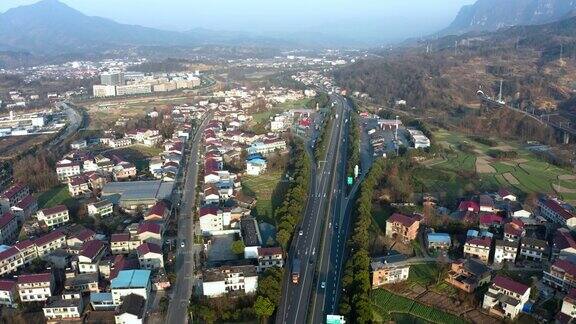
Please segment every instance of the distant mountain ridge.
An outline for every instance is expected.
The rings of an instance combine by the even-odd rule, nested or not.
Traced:
[[[167,31],[135,25],[122,24],[106,18],[88,16],[68,6],[57,0],[44,0],[34,4],[11,9],[0,15],[0,50],[14,50],[27,51],[34,54],[55,55],[66,53],[81,53],[134,46],[193,46],[219,44],[232,46],[257,43],[262,46],[273,45],[286,45],[281,41],[275,39],[255,36],[237,32],[213,31],[199,28],[184,32]]]
[[[535,25],[544,24],[568,18],[576,15],[576,0],[478,0],[476,3],[463,7],[449,27],[439,33],[442,35],[448,35],[461,34],[476,31],[493,31],[505,27],[524,25]]]

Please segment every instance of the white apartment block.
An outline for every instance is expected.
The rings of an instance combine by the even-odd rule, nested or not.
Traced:
[[[52,228],[69,222],[69,213],[67,207],[63,205],[59,205],[54,207],[50,208],[43,209],[37,212],[36,218],[37,216],[38,221],[42,221],[50,228]]]
[[[204,270],[202,283],[204,296],[211,297],[217,297],[227,294],[228,292],[241,291],[247,294],[252,294],[256,292],[258,281],[258,277],[255,266],[245,265],[247,266],[226,266]]]
[[[482,307],[489,310],[490,313],[504,318],[515,319],[529,300],[530,292],[530,287],[512,280],[506,277],[500,276],[496,276],[484,298]]]
[[[44,301],[52,296],[52,292],[54,288],[54,279],[52,273],[41,273],[43,274],[23,275],[19,275],[17,282],[17,288],[20,298],[21,302],[31,302]]]

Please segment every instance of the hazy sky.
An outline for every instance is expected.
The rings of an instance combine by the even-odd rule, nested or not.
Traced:
[[[217,30],[226,30],[260,32],[284,32],[337,24],[342,28],[348,24],[362,24],[366,28],[373,24],[394,27],[390,32],[401,32],[413,34],[426,33],[445,27],[455,16],[462,5],[473,3],[476,0],[63,0],[61,1],[86,14],[110,18],[119,22],[173,30],[184,30],[201,27]],[[39,0],[0,0],[0,13],[12,7],[33,3]]]

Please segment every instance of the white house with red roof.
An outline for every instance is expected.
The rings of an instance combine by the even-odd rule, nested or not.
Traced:
[[[84,243],[95,239],[96,235],[96,234],[93,230],[86,228],[81,228],[80,230],[73,232],[75,233],[70,233],[67,238],[66,243],[68,247],[81,247],[85,244]]]
[[[502,318],[515,319],[522,310],[529,299],[530,295],[530,287],[503,276],[497,275],[486,293],[485,293],[482,307],[487,310],[492,314],[502,317]]]
[[[15,241],[18,236],[18,232],[19,228],[17,219],[14,214],[10,212],[6,212],[0,216],[0,244],[10,244]]]
[[[24,266],[30,265],[37,257],[38,259],[38,254],[37,247],[32,240],[28,239],[23,241],[18,242],[13,246],[20,251],[20,257],[22,258],[22,262]]]
[[[45,255],[51,252],[66,246],[66,237],[65,233],[60,230],[54,230],[34,240],[34,242],[37,251],[38,257],[42,258]]]
[[[12,280],[0,280],[0,305],[5,306],[11,307],[15,307],[16,305],[16,281]]]
[[[58,161],[56,165],[56,171],[58,179],[62,182],[67,182],[69,178],[82,174],[82,164],[79,162],[74,162],[69,159],[63,159]]]
[[[68,179],[68,190],[71,196],[74,197],[79,197],[84,195],[88,193],[90,193],[90,183],[88,179],[82,175],[78,175],[80,176],[75,176]]]
[[[146,221],[165,221],[167,218],[169,214],[169,209],[167,205],[164,201],[158,201],[155,205],[150,208],[144,217],[145,222]]]
[[[544,271],[544,275],[542,281],[546,284],[552,287],[566,292],[572,289],[576,288],[576,263],[566,260],[558,259],[549,267],[548,271]]]
[[[525,236],[526,232],[524,228],[524,223],[519,219],[513,219],[513,220],[509,222],[504,225],[504,239],[508,241],[517,241],[521,239],[521,238]]]
[[[85,242],[83,246],[81,251],[78,256],[78,260],[77,264],[79,273],[97,273],[100,262],[107,252],[107,246],[102,241],[98,240],[90,240],[92,241]]]
[[[40,274],[30,274],[22,275],[18,276],[17,283],[17,287],[18,293],[20,297],[21,302],[33,302],[44,301],[51,297],[55,287],[54,278],[52,273],[42,273]]]
[[[500,189],[497,194],[498,199],[504,201],[516,202],[517,200],[517,196],[508,190],[506,189]]]
[[[487,265],[490,253],[492,246],[492,237],[469,237],[466,241],[464,247],[464,255],[467,257],[477,258]]]
[[[146,242],[153,243],[157,244],[161,246],[162,242],[162,228],[159,224],[151,222],[142,222],[138,227],[137,233],[139,241],[142,243]]]
[[[63,205],[58,205],[53,207],[43,209],[37,212],[36,217],[39,222],[44,222],[45,225],[50,228],[53,228],[69,222],[69,215],[68,208]]]
[[[459,204],[458,211],[465,212],[472,212],[477,213],[480,211],[480,207],[478,203],[474,201],[469,200],[467,201],[463,201]]]
[[[224,230],[226,227],[230,226],[231,220],[231,213],[228,211],[221,211],[218,207],[214,206],[204,206],[200,208],[199,215],[200,228],[201,228],[203,235],[213,235]]]
[[[24,266],[23,259],[20,251],[15,247],[10,247],[0,253],[0,275],[3,275],[15,272],[20,268]]]
[[[160,269],[164,268],[164,263],[162,249],[159,245],[152,243],[142,243],[137,249],[138,259],[140,264],[140,268],[150,270]]]
[[[33,195],[28,195],[15,205],[10,208],[10,211],[17,217],[19,222],[22,223],[32,217],[36,213],[38,209],[38,205],[37,200]]]
[[[29,187],[20,183],[16,183],[10,187],[0,194],[0,211],[5,212],[10,211],[11,207],[15,206],[17,204],[27,196],[30,195]]]
[[[549,221],[562,226],[566,226],[571,229],[576,228],[576,215],[569,207],[566,203],[556,198],[552,198],[539,201],[540,214]]]

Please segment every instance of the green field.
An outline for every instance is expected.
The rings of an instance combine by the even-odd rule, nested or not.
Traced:
[[[57,205],[64,204],[68,201],[73,200],[70,195],[67,186],[58,186],[48,191],[41,193],[38,197],[38,208],[40,209],[53,207]]]
[[[280,183],[283,173],[278,171],[274,172],[268,172],[258,176],[244,176],[242,182],[243,189],[249,194],[254,196],[257,200],[256,206],[252,211],[253,215],[262,221],[266,221],[272,224],[275,224],[273,214],[273,208],[281,202],[279,198],[274,195],[274,192],[279,190],[279,185],[286,185],[287,182]]]
[[[252,114],[253,122],[257,124],[260,123],[267,122],[270,118],[276,114],[281,113],[286,110],[295,109],[299,109],[306,108],[306,104],[311,100],[306,98],[304,99],[287,101],[284,103],[277,105],[266,111]]]
[[[434,132],[435,141],[445,148],[451,149],[450,153],[446,154],[441,158],[427,164],[425,168],[421,168],[414,171],[414,178],[422,190],[431,191],[452,191],[495,190],[502,187],[506,187],[525,193],[553,193],[568,201],[574,201],[576,197],[576,182],[572,180],[561,180],[560,176],[573,175],[572,171],[552,165],[540,159],[516,142],[502,142],[501,146],[493,147],[477,142],[461,134],[444,130]],[[505,160],[497,160],[490,157],[487,152],[494,149],[518,152],[518,158]],[[463,147],[468,149],[462,151]]]
[[[392,293],[383,289],[378,289],[373,291],[371,298],[373,306],[374,316],[374,322],[383,323],[398,319],[402,319],[401,323],[409,323],[411,319],[419,323],[425,322],[436,323],[465,323],[467,322],[456,316],[435,308],[427,306],[415,301]],[[409,316],[415,316],[418,319],[414,319]],[[405,315],[398,317],[401,314]]]

